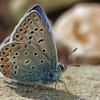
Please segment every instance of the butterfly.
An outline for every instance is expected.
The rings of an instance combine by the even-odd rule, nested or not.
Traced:
[[[13,81],[20,82],[31,82],[36,83],[34,82],[39,82],[43,84],[47,84],[52,83],[60,79],[61,73],[67,69],[67,65],[66,64],[62,64],[58,62],[58,58],[56,46],[53,36],[52,32],[51,27],[48,20],[46,15],[42,8],[38,5],[36,5],[31,8],[28,11],[22,18],[17,25],[14,30],[9,37],[4,40],[0,47],[0,70],[4,77]]]

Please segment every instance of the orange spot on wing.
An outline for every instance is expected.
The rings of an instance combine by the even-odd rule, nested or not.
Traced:
[[[16,46],[15,47],[16,50],[20,49],[20,46],[18,45]]]
[[[7,51],[7,52],[11,52],[12,50],[10,47]]]
[[[5,57],[5,59],[4,57],[2,61],[4,62],[7,62],[9,59]]]
[[[22,40],[23,38],[23,36],[21,34],[19,37],[19,40]]]
[[[3,65],[3,69],[7,69],[9,66],[10,65],[7,64]]]
[[[4,74],[7,76],[11,75],[10,74],[10,71],[8,70],[4,70]]]
[[[9,55],[9,54],[10,53],[6,52],[2,55],[5,57]]]
[[[24,45],[25,49],[27,46],[25,43]]]
[[[24,34],[27,32],[24,28],[21,33]]]

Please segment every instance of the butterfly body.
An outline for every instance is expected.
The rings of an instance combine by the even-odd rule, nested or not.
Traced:
[[[17,80],[19,82],[40,82],[44,84],[52,83],[59,79],[60,76],[63,70],[64,71],[66,68],[66,66],[67,65],[58,63],[58,60],[56,46],[53,37],[50,25],[44,12],[40,6],[36,5],[30,9],[24,16],[14,30],[10,36],[1,44],[0,53],[0,69],[2,74],[6,77],[13,80]]]

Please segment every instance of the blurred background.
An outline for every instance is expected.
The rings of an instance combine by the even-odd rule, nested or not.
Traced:
[[[22,16],[23,18],[24,13],[26,13],[28,9],[34,5],[34,4],[38,4],[43,8],[47,15],[49,19],[51,24],[54,37],[57,45],[59,60],[60,62],[64,62],[76,64],[91,64],[96,65],[100,64],[100,0],[0,0],[0,43],[8,36],[10,35],[19,21]],[[78,48],[78,50],[72,54],[68,56],[67,56],[70,52],[74,50],[76,48]]]

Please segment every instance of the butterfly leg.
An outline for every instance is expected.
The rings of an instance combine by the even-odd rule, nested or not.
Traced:
[[[62,80],[59,80],[58,78],[58,82],[63,83],[63,84],[65,88],[65,89],[68,93],[73,99],[74,100],[75,98],[73,96],[68,90],[64,81],[63,82],[63,77]]]

